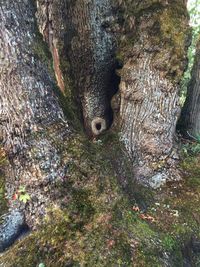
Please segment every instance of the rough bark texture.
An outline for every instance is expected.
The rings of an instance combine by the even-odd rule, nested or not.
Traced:
[[[62,164],[60,149],[59,145],[63,140],[64,136],[69,136],[69,129],[67,124],[64,120],[64,116],[57,99],[54,93],[55,83],[49,73],[46,65],[39,58],[41,55],[38,49],[39,44],[44,45],[38,35],[35,20],[35,9],[31,0],[16,1],[10,0],[2,0],[0,10],[0,48],[1,52],[0,77],[0,136],[2,145],[8,156],[9,162],[5,169],[6,185],[6,196],[9,202],[9,207],[12,215],[17,213],[12,210],[18,210],[23,213],[26,207],[26,222],[31,226],[35,226],[38,222],[35,218],[39,218],[45,214],[45,209],[49,204],[53,193],[54,182],[64,178],[66,169]],[[9,229],[9,224],[5,223],[0,229],[0,247],[3,248],[6,244],[12,242],[13,234]],[[18,191],[20,186],[24,187],[31,199],[28,205],[24,205],[21,201],[12,198],[14,194],[21,195]],[[22,217],[16,216],[16,220],[22,225]]]
[[[183,241],[199,233],[198,202],[198,190],[191,194],[191,188],[196,183],[198,167],[193,165],[195,180],[191,187],[185,188],[185,181],[178,195],[176,186],[157,191],[158,195],[152,201],[152,190],[133,182],[133,168],[116,134],[108,133],[99,140],[92,143],[81,134],[70,131],[54,93],[55,86],[50,59],[46,53],[34,20],[35,12],[31,0],[2,0],[0,8],[1,38],[0,95],[0,130],[3,148],[7,153],[9,162],[5,172],[7,195],[9,201],[10,213],[3,218],[4,222],[0,227],[0,251],[5,249],[20,234],[25,221],[34,229],[49,207],[49,212],[39,229],[25,238],[1,256],[0,266],[37,266],[43,263],[47,266],[171,266],[177,266],[183,263],[182,249]],[[41,32],[51,51],[58,85],[65,94],[74,95],[72,87],[77,90],[82,102],[86,128],[90,134],[97,135],[108,127],[109,101],[114,86],[110,84],[115,63],[114,57],[115,39],[119,47],[118,58],[124,62],[124,66],[120,73],[122,79],[119,93],[112,101],[114,112],[120,111],[115,117],[115,123],[120,122],[121,135],[130,156],[136,164],[136,177],[146,182],[150,176],[163,177],[167,172],[166,161],[171,167],[174,163],[170,156],[176,119],[179,108],[177,101],[178,82],[184,68],[187,30],[187,16],[185,6],[182,1],[112,1],[56,1],[38,1],[37,17]],[[26,205],[17,200],[25,192],[18,190],[22,185],[31,198]],[[127,190],[132,201],[126,196],[119,185],[119,181]],[[192,244],[198,251],[198,245]],[[171,208],[165,207],[167,202]]]
[[[185,4],[181,1],[137,1],[133,3],[129,1],[112,2],[107,0],[101,1],[94,0],[90,1],[43,1],[37,0],[37,19],[40,30],[52,53],[55,75],[61,90],[68,94],[79,96],[82,106],[84,122],[87,132],[94,136],[98,135],[109,127],[112,116],[110,104],[110,99],[115,89],[115,82],[113,78],[116,61],[114,57],[116,45],[118,45],[118,58],[123,61],[124,66],[120,73],[121,79],[120,92],[116,98],[120,100],[120,110],[116,118],[120,123],[121,136],[135,165],[135,175],[138,180],[156,185],[166,178],[168,173],[168,165],[173,166],[176,157],[172,150],[176,119],[179,113],[178,94],[178,84],[183,71],[186,57],[187,39],[187,14]],[[43,217],[50,202],[54,204],[60,202],[56,198],[55,182],[61,182],[65,179],[68,164],[71,159],[67,156],[63,156],[63,144],[70,133],[69,128],[54,92],[56,86],[53,76],[51,61],[37,30],[35,19],[35,11],[31,0],[16,1],[10,0],[1,2],[1,25],[0,106],[0,136],[4,150],[8,153],[9,163],[5,171],[7,197],[9,204],[11,215],[20,213],[18,226],[17,233],[25,220],[33,228],[37,225],[39,218]],[[3,249],[13,238],[13,233],[9,232],[9,215],[0,229],[0,245]],[[31,199],[26,205],[12,197],[20,194],[19,190],[20,186],[24,187]],[[126,175],[121,175],[123,181],[127,180]]]
[[[183,134],[191,138],[196,138],[200,136],[200,38],[197,44],[195,60],[192,72],[192,77],[188,87],[187,95],[185,104],[183,108],[180,120],[180,125],[179,125]]]
[[[38,10],[37,15],[40,31],[48,43],[53,56],[56,75],[59,87],[64,91],[63,76],[67,79],[71,78],[71,82],[65,81],[74,88],[74,94],[80,99],[77,101],[81,102],[84,122],[85,127],[88,134],[94,136],[98,135],[104,131],[110,126],[112,119],[112,111],[110,105],[110,99],[116,89],[113,79],[116,64],[114,56],[115,44],[114,38],[109,29],[109,25],[113,20],[112,6],[109,0],[97,1],[98,0],[88,1],[79,0],[75,1],[46,1],[38,0]],[[63,65],[63,56],[65,59]]]
[[[65,79],[65,86],[72,86],[69,90],[71,94],[78,95],[82,106],[82,110],[85,127],[89,135],[97,136],[108,128],[112,120],[112,111],[110,105],[111,97],[116,90],[117,79],[113,80],[113,74],[116,67],[115,50],[118,49],[117,60],[122,61],[124,65],[123,69],[118,73],[121,78],[120,91],[112,101],[113,112],[120,111],[115,117],[115,125],[120,124],[119,132],[134,163],[136,179],[147,181],[151,178],[151,184],[159,185],[161,181],[165,181],[168,178],[178,178],[178,172],[167,170],[177,161],[177,156],[173,148],[176,124],[180,111],[178,95],[181,76],[187,63],[186,54],[188,43],[188,17],[185,1],[139,1],[132,2],[126,1],[80,1],[66,1],[38,1],[38,10],[37,17],[41,32],[48,43],[54,59],[54,67],[59,85],[63,83],[59,77],[71,77],[71,81]],[[174,173],[173,177],[169,177],[170,172]]]
[[[119,49],[118,57],[125,63],[120,73],[121,78],[120,91],[116,97],[121,99],[119,116],[118,114],[121,130],[121,137],[128,151],[136,166],[135,171],[136,178],[142,181],[155,185],[159,185],[162,180],[170,179],[168,168],[173,166],[176,157],[173,151],[173,147],[176,123],[180,110],[178,95],[180,79],[187,62],[186,56],[188,43],[188,16],[185,1],[136,1],[133,3],[129,1],[121,1],[121,17],[121,43]],[[174,173],[175,178],[178,173]]]
[[[16,2],[10,0],[1,2],[1,75],[0,79],[1,87],[0,115],[1,123],[0,134],[3,148],[7,154],[9,162],[5,169],[6,191],[6,196],[8,200],[10,213],[4,218],[4,222],[0,229],[0,246],[2,250],[16,238],[25,223],[34,229],[46,212],[46,207],[50,204],[57,203],[55,183],[62,182],[65,177],[67,164],[63,158],[62,149],[64,140],[70,135],[68,125],[64,119],[63,113],[54,92],[56,85],[54,79],[48,51],[43,42],[36,26],[35,15],[35,7],[31,0]],[[83,106],[83,115],[86,128],[91,135],[98,135],[108,127],[110,122],[110,99],[113,88],[112,79],[115,65],[113,40],[106,30],[106,22],[111,14],[111,9],[107,0],[103,2],[94,1],[86,3],[82,1],[76,3],[61,1],[57,3],[49,1],[37,1],[37,19],[40,30],[52,53],[55,72],[58,84],[63,91],[67,89],[67,94],[72,94],[71,80],[73,80]],[[30,200],[26,205],[18,199],[20,194],[29,194]],[[69,69],[62,71],[62,62],[71,64]],[[59,51],[66,54],[66,61],[61,61]],[[64,80],[63,73],[68,74],[69,82]],[[13,233],[10,229],[9,221],[13,222]],[[69,79],[69,71],[74,79]],[[66,28],[69,34],[66,41]],[[19,191],[20,187],[24,188],[22,193]]]

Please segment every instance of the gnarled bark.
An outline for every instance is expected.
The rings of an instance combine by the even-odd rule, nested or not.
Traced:
[[[191,138],[195,138],[200,136],[200,38],[197,44],[196,51],[195,60],[192,72],[192,77],[188,87],[187,95],[185,104],[184,105],[181,116],[180,121],[179,127],[181,128],[181,132],[186,136]]]
[[[126,146],[130,156],[134,160],[135,166],[135,177],[141,181],[157,186],[171,176],[168,171],[169,167],[172,167],[176,158],[173,151],[176,122],[180,112],[179,97],[178,98],[179,87],[179,83],[187,62],[186,58],[188,42],[188,16],[185,1],[152,1],[137,1],[133,2],[126,1],[122,1],[120,6],[122,11],[123,16],[121,28],[125,32],[121,32],[121,44],[119,50],[119,57],[123,60],[124,64],[123,68],[120,73],[121,77],[120,92],[121,101],[120,104],[119,121],[121,126],[121,137]],[[177,174],[174,170],[174,176],[176,179]]]

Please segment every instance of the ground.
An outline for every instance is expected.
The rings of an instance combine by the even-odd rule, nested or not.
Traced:
[[[60,207],[54,203],[49,203],[49,210],[44,222],[37,231],[31,233],[17,243],[1,256],[2,266],[11,266],[15,267],[32,266],[60,267],[69,266],[125,266],[152,267],[171,266],[177,267],[189,262],[195,266],[200,266],[199,242],[200,238],[200,208],[199,204],[200,198],[200,151],[198,143],[184,142],[181,149],[182,153],[180,167],[184,176],[182,181],[170,183],[160,189],[154,190],[132,183],[132,190],[127,190],[126,184],[130,184],[133,177],[130,165],[116,134],[109,132],[99,140],[88,141],[84,136],[78,135],[72,140],[67,140],[65,156],[71,159],[67,178],[64,187],[57,183],[56,188],[60,193]],[[123,181],[123,186],[119,186],[119,181]]]

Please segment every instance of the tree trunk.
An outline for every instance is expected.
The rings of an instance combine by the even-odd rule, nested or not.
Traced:
[[[123,14],[120,36],[121,40],[119,49],[118,56],[123,61],[124,65],[120,73],[121,78],[120,91],[116,98],[121,98],[120,105],[120,110],[118,114],[122,139],[135,165],[135,175],[137,179],[145,183],[157,186],[167,179],[173,178],[177,178],[177,171],[171,171],[175,175],[170,174],[169,168],[172,168],[175,163],[176,159],[173,148],[176,124],[180,111],[179,99],[178,95],[180,87],[179,84],[187,62],[188,32],[189,34],[188,17],[185,1],[135,1],[134,3],[127,1],[121,1],[121,12],[118,14]]]
[[[5,171],[7,196],[9,201],[10,213],[0,230],[0,250],[10,244],[23,225],[25,220],[30,227],[36,227],[39,218],[43,217],[49,204],[59,205],[60,201],[57,197],[55,184],[58,180],[61,184],[65,180],[67,168],[72,159],[64,154],[67,146],[65,140],[73,135],[65,119],[57,98],[54,92],[57,88],[54,73],[61,91],[69,98],[77,97],[76,101],[81,103],[84,123],[88,136],[97,136],[110,126],[112,119],[112,114],[110,101],[118,81],[114,73],[116,66],[115,52],[118,48],[118,60],[123,62],[124,66],[120,72],[121,79],[120,90],[112,102],[117,102],[120,98],[120,107],[115,106],[114,111],[119,109],[119,113],[115,115],[115,124],[120,123],[119,129],[123,141],[132,160],[136,166],[135,173],[136,178],[145,183],[154,184],[159,180],[163,180],[169,172],[167,164],[171,166],[174,164],[173,148],[176,120],[179,113],[178,94],[180,78],[184,69],[186,58],[188,19],[185,4],[181,1],[158,1],[154,4],[150,1],[136,1],[130,5],[129,1],[100,1],[94,0],[60,1],[37,1],[37,23],[42,34],[50,49],[53,59],[54,71],[51,65],[51,58],[37,30],[35,18],[35,8],[30,0],[25,0],[18,2],[11,0],[3,0],[1,4],[1,19],[0,112],[0,136],[4,150],[8,153],[9,163]],[[15,198],[20,196],[20,187],[25,188],[23,194],[28,193],[31,199],[26,206]],[[119,164],[116,169],[122,180],[128,180],[123,169],[126,164]],[[13,216],[18,219],[14,232],[9,232]],[[69,108],[73,108],[74,103],[69,101],[65,105],[72,104]],[[88,162],[84,157],[84,161],[83,166]]]
[[[187,95],[185,104],[184,105],[181,116],[179,126],[181,130],[182,133],[186,136],[192,138],[196,138],[200,136],[200,39],[197,44],[196,51],[195,60],[192,72],[192,77],[188,87]]]
[[[56,190],[54,186],[55,182],[62,182],[65,177],[67,163],[63,159],[63,144],[70,135],[70,130],[54,93],[56,86],[54,79],[54,72],[59,87],[68,99],[77,96],[81,99],[85,127],[90,136],[97,136],[109,127],[112,117],[110,101],[116,83],[112,83],[115,68],[114,49],[115,45],[111,35],[107,30],[107,23],[111,18],[111,8],[107,0],[101,3],[97,1],[85,2],[86,1],[66,2],[61,0],[57,2],[49,1],[37,1],[37,21],[39,29],[48,45],[53,58],[53,70],[51,64],[51,59],[47,48],[43,42],[36,26],[35,15],[36,10],[31,0],[25,0],[18,3],[10,0],[1,2],[1,76],[0,80],[1,86],[1,135],[2,145],[8,156],[9,162],[5,169],[6,189],[6,194],[9,204],[10,213],[6,216],[0,230],[0,250],[2,250],[15,239],[26,221],[29,227],[35,228],[41,218],[45,213],[49,203],[60,203],[56,198]],[[20,195],[29,195],[30,199],[26,205],[19,201]]]
[[[47,1],[37,0],[38,9],[37,16],[40,31],[49,45],[54,61],[54,67],[59,87],[67,94],[73,92],[79,98],[75,100],[81,103],[82,114],[85,128],[89,136],[96,136],[100,134],[104,131],[109,128],[112,120],[112,111],[110,105],[111,97],[116,89],[113,80],[116,64],[114,55],[115,49],[115,44],[114,37],[108,29],[109,24],[112,20],[113,11],[112,6],[109,0],[98,1],[94,0],[90,1],[80,0],[75,1],[71,0],[66,2],[62,0],[58,1]],[[71,88],[64,88],[69,86],[69,77],[71,80]],[[63,77],[66,77],[65,84],[63,84]]]
[[[178,178],[178,173],[174,170],[168,170],[176,164],[177,156],[173,148],[176,124],[180,111],[178,92],[180,80],[187,61],[186,57],[188,44],[188,35],[189,31],[187,10],[185,1],[174,1],[158,2],[147,1],[143,2],[137,1],[131,4],[127,1],[101,1],[93,1],[87,2],[79,0],[75,2],[58,3],[38,1],[38,19],[41,33],[49,44],[49,32],[53,34],[53,43],[62,45],[57,45],[57,50],[62,62],[63,55],[65,55],[65,65],[68,69],[68,75],[73,81],[73,86],[81,101],[85,127],[88,134],[94,136],[98,135],[108,128],[112,120],[112,111],[110,107],[111,96],[116,92],[117,78],[113,75],[117,61],[123,61],[124,67],[119,74],[121,78],[120,91],[112,101],[114,111],[120,109],[120,113],[115,115],[115,125],[120,124],[119,130],[130,156],[134,163],[136,178],[141,181],[153,184],[160,181],[164,181],[168,178]],[[54,67],[56,60],[51,43],[49,45],[54,59]],[[114,57],[117,48],[117,60]],[[170,172],[175,175],[170,177]],[[66,70],[61,69],[61,73]]]
[[[11,243],[24,223],[23,214],[26,206],[26,222],[33,227],[37,225],[37,220],[45,214],[45,210],[51,201],[54,191],[53,189],[55,181],[62,181],[65,176],[66,168],[61,160],[60,145],[63,141],[65,136],[69,136],[69,128],[54,92],[56,84],[50,74],[46,64],[42,62],[45,57],[47,63],[51,61],[44,52],[44,44],[37,31],[35,19],[35,8],[30,0],[25,1],[1,0],[0,17],[0,27],[1,31],[0,40],[1,51],[0,78],[0,137],[4,150],[6,151],[9,162],[5,169],[6,189],[6,196],[9,203],[9,207],[10,213],[4,223],[0,230],[0,251],[7,245]],[[23,204],[23,202],[16,199],[20,197],[20,194],[28,194],[31,200],[28,205]],[[14,222],[15,226],[10,227]],[[23,192],[20,193],[20,187]]]

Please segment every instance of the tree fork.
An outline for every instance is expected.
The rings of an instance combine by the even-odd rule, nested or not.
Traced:
[[[186,61],[188,19],[185,3],[181,1],[121,1],[85,1],[81,0],[73,1],[38,1],[38,10],[37,16],[40,29],[52,52],[56,77],[61,90],[68,85],[64,81],[63,68],[68,68],[66,76],[73,81],[73,85],[77,90],[77,94],[81,100],[85,127],[90,136],[97,136],[110,126],[110,101],[112,94],[115,90],[112,83],[113,75],[116,65],[115,54],[115,45],[119,44],[118,51],[118,57],[125,64],[120,72],[121,80],[119,96],[120,100],[120,111],[115,117],[120,124],[121,137],[131,157],[136,165],[135,175],[138,180],[149,184],[152,177],[156,180],[165,178],[169,173],[168,166],[173,166],[176,156],[172,157],[176,121],[180,108],[178,102],[179,83]],[[35,227],[37,223],[36,218],[42,218],[45,214],[46,209],[53,197],[54,181],[65,179],[67,163],[63,161],[62,154],[60,147],[66,138],[70,137],[70,130],[54,93],[55,83],[46,66],[40,59],[41,55],[35,45],[37,37],[34,18],[35,12],[31,0],[23,0],[17,3],[13,0],[3,0],[1,4],[1,60],[0,93],[1,115],[0,134],[10,159],[6,174],[6,186],[11,212],[16,208],[25,214],[26,220],[31,227]],[[18,191],[20,185],[26,186],[32,200],[26,206],[17,201],[13,203],[13,194]],[[5,236],[7,223],[0,228],[0,241],[3,248],[7,241],[12,240],[13,235]],[[62,55],[59,51],[66,52],[67,64],[62,68]],[[61,4],[58,9],[54,8],[57,3]],[[73,94],[70,86],[68,93]]]

